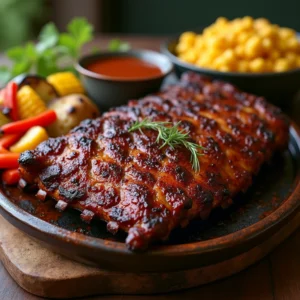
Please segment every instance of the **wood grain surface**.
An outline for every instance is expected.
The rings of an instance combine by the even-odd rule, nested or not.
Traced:
[[[265,300],[273,299],[278,300],[300,300],[300,230],[297,230],[294,234],[273,251],[272,253],[258,263],[239,273],[226,279],[221,280],[214,283],[183,291],[171,293],[148,296],[104,296],[85,298],[83,299],[90,299],[113,300],[118,299],[127,300],[131,299],[135,300],[190,299],[217,299],[232,300],[239,299],[248,300],[253,299],[258,300],[262,299]],[[21,300],[42,299],[26,292],[16,284],[0,262],[0,300]],[[131,43],[133,47],[157,50],[163,38],[159,37],[143,37],[139,36],[131,37],[125,36],[121,38]],[[300,106],[296,103],[291,110],[290,114],[293,120],[300,124]],[[105,45],[112,36],[100,36],[93,44],[99,46]],[[84,50],[88,51],[88,47]]]
[[[0,228],[4,228],[0,232],[0,259],[12,278],[23,288],[34,295],[57,298],[67,298],[83,296],[114,294],[122,295],[126,294],[149,294],[175,291],[210,283],[237,273],[252,265],[258,261],[294,232],[300,223],[300,211],[296,216],[278,230],[274,235],[267,238],[260,244],[248,251],[237,256],[214,265],[208,265],[197,269],[163,273],[136,273],[107,271],[100,268],[90,267],[70,260],[45,248],[37,241],[33,240],[13,226],[0,215]]]

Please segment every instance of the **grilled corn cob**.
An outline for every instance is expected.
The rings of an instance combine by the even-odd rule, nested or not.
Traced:
[[[24,119],[35,116],[47,110],[47,108],[45,104],[41,98],[39,96],[30,86],[26,85],[19,90],[17,94],[18,106],[19,115],[20,119]]]
[[[30,128],[20,140],[16,143],[10,147],[10,151],[16,153],[20,153],[27,150],[32,150],[36,148],[40,143],[48,139],[48,135],[46,131],[43,127],[39,126],[35,126],[31,128]]]
[[[71,72],[59,72],[61,73],[56,73],[51,75],[47,77],[47,81],[54,86],[54,87],[61,97],[62,96],[63,96],[75,93],[84,93],[84,89],[79,79]]]

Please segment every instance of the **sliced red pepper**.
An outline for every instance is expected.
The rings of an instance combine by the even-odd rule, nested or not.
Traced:
[[[9,153],[10,151],[2,147],[0,147],[0,153]]]
[[[5,89],[4,96],[4,103],[3,101],[4,106],[10,109],[9,115],[10,117],[13,121],[17,121],[19,119],[18,114],[17,95],[18,85],[14,82],[9,82]]]
[[[0,169],[14,168],[18,168],[19,164],[18,161],[20,154],[18,153],[13,153],[7,152],[9,153],[0,153]]]
[[[57,117],[56,112],[53,110],[49,110],[45,112],[44,112],[37,116],[23,120],[18,121],[9,123],[2,126],[1,128],[1,132],[5,134],[18,133],[26,132],[28,130],[32,127],[35,126],[40,126],[44,127],[47,126],[56,121]]]
[[[21,138],[22,134],[16,133],[12,134],[6,134],[0,138],[0,147],[4,148],[8,148],[16,142]]]
[[[5,170],[2,174],[2,180],[5,184],[10,185],[14,185],[18,183],[20,179],[20,175],[18,169],[7,169],[9,170]]]

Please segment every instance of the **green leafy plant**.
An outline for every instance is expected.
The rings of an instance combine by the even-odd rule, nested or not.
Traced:
[[[49,23],[44,26],[39,34],[37,43],[29,42],[22,46],[17,46],[10,49],[6,52],[7,57],[12,61],[12,67],[0,66],[0,81],[2,84],[7,82],[16,76],[23,73],[33,73],[42,76],[48,76],[48,75],[59,71],[68,70],[74,71],[74,64],[79,57],[83,46],[94,38],[93,32],[94,30],[92,25],[84,18],[74,18],[67,26],[67,31],[62,33],[59,32],[54,23]],[[111,51],[127,51],[130,47],[129,43],[124,43],[117,39],[116,39],[109,42],[108,49]]]
[[[145,119],[141,121],[137,121],[130,127],[128,131],[131,132],[139,129],[142,133],[142,128],[151,129],[159,132],[156,141],[158,143],[162,142],[161,149],[165,146],[169,146],[173,149],[178,146],[183,146],[190,151],[191,155],[190,161],[195,172],[199,172],[200,168],[199,156],[204,155],[198,151],[205,149],[200,144],[194,143],[190,141],[189,132],[185,132],[179,129],[180,122],[178,122],[173,126],[169,126],[173,123],[167,122],[155,122],[148,119]]]
[[[45,9],[46,1],[44,0],[27,0],[23,1],[17,0],[0,0],[0,42],[0,50],[2,51],[11,47],[18,44],[23,43],[27,40],[34,37],[36,33],[35,31],[35,27],[42,23],[49,15],[49,10]]]

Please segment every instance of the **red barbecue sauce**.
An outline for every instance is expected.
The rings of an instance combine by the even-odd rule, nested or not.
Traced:
[[[155,65],[134,57],[114,57],[112,58],[108,58],[99,60],[92,63],[87,66],[87,69],[95,73],[106,76],[111,77],[125,79],[141,79],[157,77],[161,75],[162,73],[161,69]]]

